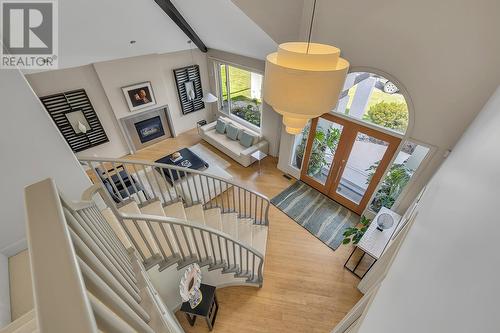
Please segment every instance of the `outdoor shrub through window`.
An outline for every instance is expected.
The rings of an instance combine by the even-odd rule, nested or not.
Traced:
[[[365,72],[353,72],[348,74],[344,86],[344,90],[340,95],[338,104],[334,111],[370,124],[376,125],[401,134],[405,133],[408,126],[409,117],[408,108],[405,98],[396,85],[387,79],[377,74]]]
[[[259,128],[261,124],[262,98],[262,87],[263,75],[226,64],[218,64],[219,74],[219,93],[220,107],[224,112],[237,117]]]
[[[430,149],[427,147],[408,141],[404,145],[402,149],[398,154],[396,158],[382,182],[379,189],[370,205],[370,209],[375,212],[379,211],[381,207],[385,207],[391,209],[397,199],[403,190],[407,185],[415,172],[427,155]],[[369,177],[371,178],[378,165],[376,163],[366,170],[370,175]]]

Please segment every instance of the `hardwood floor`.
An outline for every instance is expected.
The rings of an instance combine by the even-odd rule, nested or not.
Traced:
[[[299,225],[273,206],[270,207],[270,222],[267,249],[264,270],[264,283],[261,289],[250,287],[229,287],[217,290],[220,307],[213,332],[330,332],[358,300],[362,295],[356,288],[359,280],[342,267],[352,248],[343,246],[333,251]],[[282,176],[282,172],[277,169],[277,158],[268,157],[262,161],[262,172],[259,176],[257,163],[246,169],[205,142],[201,142],[205,146],[232,164],[227,170],[231,173],[236,181],[271,198],[293,183]],[[201,141],[195,129],[172,139],[168,139],[146,148],[135,154],[125,157],[129,159],[153,161],[184,147],[189,147]],[[209,332],[204,320],[198,320],[194,327],[190,327],[184,315],[178,312],[177,317],[186,332]]]

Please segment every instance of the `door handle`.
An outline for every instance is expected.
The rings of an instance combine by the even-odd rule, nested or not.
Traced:
[[[340,175],[341,170],[342,171],[344,163],[347,161],[343,160],[342,160],[337,172],[336,176],[334,180],[334,184],[336,184],[338,179]]]

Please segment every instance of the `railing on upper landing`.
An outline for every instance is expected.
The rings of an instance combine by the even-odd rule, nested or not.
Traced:
[[[79,158],[81,163],[92,171],[94,178],[94,182],[100,182],[107,190],[109,195],[118,206],[134,200],[141,206],[146,204],[152,200],[160,200],[164,206],[182,200],[186,207],[198,204],[202,204],[205,209],[219,207],[223,213],[236,212],[239,218],[252,218],[255,224],[268,225],[268,219],[270,202],[268,198],[257,192],[246,188],[230,180],[201,171],[178,167],[166,164],[121,159],[99,158]]]

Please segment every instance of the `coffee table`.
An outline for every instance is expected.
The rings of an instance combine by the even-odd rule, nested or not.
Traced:
[[[181,154],[182,158],[174,161],[172,158],[172,154],[166,156],[155,161],[157,163],[167,164],[180,167],[183,167],[195,170],[201,170],[209,167],[209,164],[203,160],[197,155],[187,148],[184,148],[178,151]],[[186,176],[186,173],[181,171],[173,171],[170,173],[167,169],[156,168],[158,172],[163,173],[167,181],[172,185],[172,183]]]

